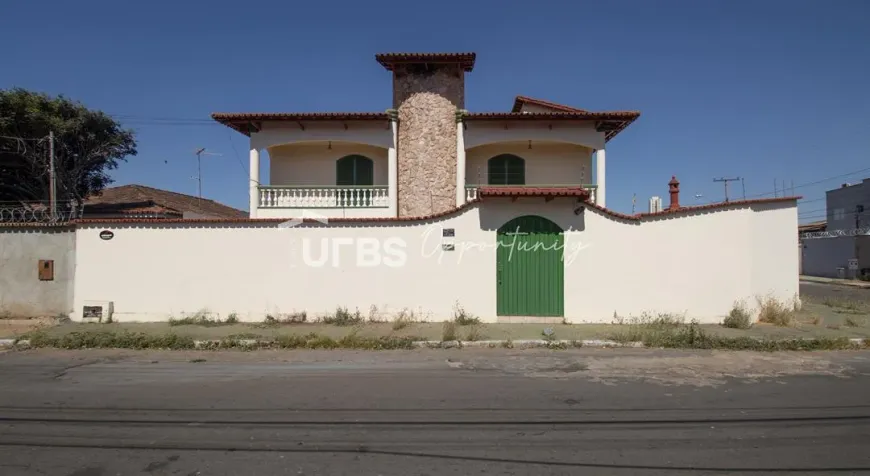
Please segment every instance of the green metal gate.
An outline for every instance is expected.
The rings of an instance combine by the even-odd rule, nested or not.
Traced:
[[[497,316],[521,316],[564,317],[564,263],[563,259],[564,243],[563,230],[550,220],[537,216],[521,216],[510,221],[497,230]]]

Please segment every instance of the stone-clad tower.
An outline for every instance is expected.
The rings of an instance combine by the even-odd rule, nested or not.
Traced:
[[[377,61],[393,73],[393,106],[398,112],[398,142],[397,146],[398,186],[398,217],[422,216],[451,210],[456,206],[457,127],[456,111],[464,108],[464,74],[474,69],[475,53],[389,53],[376,55]]]

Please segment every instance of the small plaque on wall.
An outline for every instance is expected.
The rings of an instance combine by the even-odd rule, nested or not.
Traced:
[[[455,235],[455,229],[451,228],[446,228],[442,230],[442,236],[445,237],[454,237]]]
[[[455,245],[451,243],[444,243],[446,244],[442,244],[442,250],[447,251],[454,251],[455,249]]]

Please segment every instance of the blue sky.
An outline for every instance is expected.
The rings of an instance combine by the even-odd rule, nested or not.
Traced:
[[[116,184],[139,183],[195,195],[196,149],[201,146],[221,155],[203,157],[203,195],[246,210],[247,206],[247,138],[207,119],[214,111],[382,111],[391,105],[390,75],[374,61],[374,53],[393,51],[476,51],[479,59],[466,81],[466,107],[473,111],[508,111],[517,93],[592,110],[638,109],[643,116],[608,145],[608,207],[630,212],[633,193],[641,211],[651,195],[667,196],[667,182],[674,173],[681,180],[684,204],[722,200],[724,187],[711,179],[722,176],[744,176],[747,196],[773,196],[775,180],[796,184],[795,193],[806,197],[800,208],[802,222],[824,218],[824,191],[869,176],[870,170],[829,180],[824,179],[870,168],[870,26],[870,1],[624,0],[620,2],[484,1],[397,2],[177,1],[126,2],[81,0],[77,2],[32,0],[5,5],[0,40],[5,46],[0,88],[15,86],[67,96],[116,116],[138,132],[139,153],[115,173]],[[732,184],[732,196],[742,194],[740,183]]]

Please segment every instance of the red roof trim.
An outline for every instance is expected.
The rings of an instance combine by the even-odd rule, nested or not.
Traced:
[[[564,112],[589,112],[589,111],[543,100],[520,95],[517,95],[511,112],[517,113],[521,112],[523,105],[528,104],[545,107]]]
[[[500,112],[469,112],[463,116],[464,119],[477,120],[539,120],[544,119],[557,120],[634,120],[640,116],[640,112],[636,111],[619,111],[597,112],[581,111],[583,112],[536,112],[532,113]]]
[[[491,196],[522,197],[575,197],[588,198],[590,194],[588,190],[581,188],[557,187],[520,187],[499,186],[495,187],[482,187],[478,188],[478,196],[482,197]]]
[[[722,202],[690,207],[681,207],[675,210],[666,210],[656,213],[643,213],[632,215],[624,214],[610,210],[589,202],[584,202],[586,206],[614,218],[639,222],[646,218],[656,218],[666,216],[682,214],[690,214],[695,212],[719,210],[757,204],[784,203],[798,200],[802,197],[796,196]],[[255,224],[276,224],[288,221],[288,218],[272,219],[252,219],[248,218],[230,219],[142,219],[138,218],[106,219],[93,218],[74,221],[70,224],[80,225],[105,224]],[[329,219],[329,223],[402,223],[428,221],[456,214],[480,202],[479,198],[459,207],[443,212],[424,216],[395,218],[339,218]],[[305,223],[319,223],[313,219],[304,219]],[[578,189],[562,189],[563,192],[575,191]],[[555,192],[555,189],[543,189],[549,192]],[[485,187],[479,190],[491,188]]]
[[[476,53],[472,52],[446,53],[403,53],[395,52],[393,53],[383,53],[374,55],[376,59],[386,70],[393,71],[396,65],[403,64],[458,64],[465,71],[469,72],[473,70],[476,58]]]

